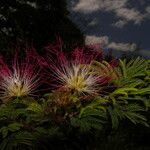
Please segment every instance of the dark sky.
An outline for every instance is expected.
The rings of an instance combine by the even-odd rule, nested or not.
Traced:
[[[77,25],[86,36],[86,40],[85,40],[87,44],[101,43],[101,44],[105,50],[113,49],[114,53],[117,57],[120,54],[125,53],[141,55],[146,58],[150,58],[150,37],[149,39],[150,33],[150,0],[68,0],[68,7],[71,13],[70,17]]]

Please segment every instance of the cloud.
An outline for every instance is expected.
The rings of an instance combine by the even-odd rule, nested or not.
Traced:
[[[150,13],[150,6],[146,7],[146,12],[149,13]]]
[[[72,9],[73,11],[78,12],[85,13],[85,14],[94,12],[95,11],[99,10],[99,7],[98,0],[79,0],[79,1]]]
[[[132,51],[132,52],[136,50],[137,49],[137,45],[135,43],[129,44],[131,43],[121,43],[111,42],[110,45],[109,43],[107,47],[111,49],[122,51]]]
[[[92,35],[93,36],[87,35],[85,39],[85,43],[86,45],[95,44],[99,44],[103,46],[108,44],[109,43],[109,39],[108,36],[103,36],[99,37]]]
[[[94,44],[99,44],[104,48],[112,49],[114,50],[121,51],[125,51],[123,52],[127,51],[131,51],[132,52],[136,50],[137,49],[137,45],[134,43],[122,43],[112,42],[110,41],[108,36],[100,36],[102,37],[94,36],[88,36],[90,35],[86,36],[85,40],[85,44],[87,45]]]
[[[147,6],[145,10],[146,10],[147,14],[147,18],[150,18],[150,6]]]
[[[88,24],[89,27],[93,27],[98,24],[98,22],[96,18],[95,18],[91,20]]]
[[[79,2],[74,6],[73,7],[73,11],[79,12],[87,14],[88,12],[88,14],[99,10],[112,11],[118,9],[119,9],[125,6],[125,5],[128,0],[120,0],[122,1],[118,0],[79,0]]]
[[[124,27],[127,23],[127,21],[123,20],[118,20],[118,21],[112,24],[114,26],[120,28]]]
[[[150,15],[150,6],[146,8],[144,13],[141,12],[137,9],[133,7],[128,8],[130,7],[127,6],[131,3],[130,2],[129,0],[79,0],[79,2],[75,5],[72,6],[72,11],[81,13],[85,14],[89,14],[98,11],[107,12],[111,12],[115,14],[115,15],[119,20],[115,21],[117,22],[113,24],[113,25],[120,28],[127,24],[127,23],[132,22],[135,24],[141,24],[144,20],[149,18],[148,16],[148,12]]]
[[[114,50],[113,52],[116,56],[120,57],[123,53],[129,54],[130,56],[130,54],[136,56],[136,55],[139,56],[143,56],[145,58],[149,59],[150,57],[150,50],[143,49],[136,51],[137,49],[137,45],[134,43],[125,43],[114,42],[110,41],[109,37],[107,36],[103,36],[99,37],[95,36],[91,36],[87,35],[85,39],[85,43],[86,45],[90,45],[95,44],[97,47],[98,45],[98,51],[100,46],[101,47],[105,49],[110,49]]]
[[[116,11],[116,15],[120,18],[122,18],[127,21],[132,21],[136,24],[137,24],[141,23],[144,19],[145,15],[141,14],[139,11],[132,8],[133,9],[124,8],[120,8],[122,9],[117,9]]]

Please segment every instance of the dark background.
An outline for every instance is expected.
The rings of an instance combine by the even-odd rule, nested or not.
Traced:
[[[67,10],[67,5],[65,0],[0,0],[0,51],[3,52],[7,52],[11,49],[18,46],[27,44],[30,45],[34,46],[38,50],[42,48],[48,44],[50,42],[55,41],[58,36],[62,38],[63,41],[67,46],[75,44],[82,44],[83,42],[83,35],[80,31],[75,25],[68,17],[69,13]]]

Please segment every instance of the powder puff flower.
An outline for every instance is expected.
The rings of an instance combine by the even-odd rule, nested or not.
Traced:
[[[21,61],[19,61],[17,54],[15,56],[13,60],[9,65],[5,63],[4,59],[1,56],[0,61],[0,98],[4,101],[6,101],[13,97],[18,97],[30,95],[34,95],[33,94],[37,88],[38,87],[40,78],[39,77],[39,72],[40,70],[37,64],[38,64],[36,60],[32,57],[31,53],[26,52],[26,58]]]
[[[47,55],[48,57],[48,65],[51,70],[52,70],[51,73],[54,79],[55,79],[55,83],[54,85],[56,89],[66,91],[76,92],[82,94],[80,93],[86,94],[84,93],[91,94],[96,94],[99,90],[100,83],[104,82],[103,81],[103,79],[101,76],[94,74],[91,66],[91,62],[98,56],[102,54],[101,53],[96,51],[86,51],[85,49],[81,48],[77,48],[73,50],[70,54],[66,55],[61,51],[59,46],[57,47],[52,47],[52,45],[47,49],[48,51]]]
[[[81,93],[96,94],[94,93],[98,92],[98,83],[100,79],[100,77],[93,74],[92,75],[92,70],[88,67],[91,67],[87,65],[83,65],[83,66],[79,64],[72,64],[68,66],[63,66],[65,67],[61,69],[63,70],[57,70],[55,73],[56,77],[59,82],[60,86],[61,84],[62,86],[61,88],[72,91],[77,91],[75,92]]]

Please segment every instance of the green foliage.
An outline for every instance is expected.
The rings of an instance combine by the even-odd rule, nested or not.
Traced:
[[[33,135],[28,132],[18,132],[14,133],[10,135],[1,142],[0,147],[1,150],[11,150],[16,149],[20,147],[22,149],[30,149],[28,150],[32,149],[34,139]]]
[[[128,62],[120,60],[119,66],[111,69],[117,76],[108,83],[105,88],[101,88],[100,94],[95,95],[81,95],[74,93],[55,91],[46,94],[41,98],[36,99],[31,97],[24,97],[10,100],[9,102],[0,104],[0,150],[27,149],[47,149],[47,145],[51,145],[51,149],[56,149],[54,142],[56,140],[65,141],[69,141],[72,137],[77,140],[80,137],[89,134],[95,138],[108,138],[113,143],[116,138],[111,137],[113,132],[117,132],[120,128],[124,131],[123,122],[134,125],[134,128],[140,124],[147,128],[149,127],[149,119],[148,115],[150,106],[150,99],[149,68],[149,63],[145,60],[137,58]],[[105,75],[110,75],[109,69],[110,67],[108,64],[103,62],[101,66],[100,63],[93,64],[98,74],[98,69],[105,71]],[[106,132],[109,137],[105,137]],[[68,143],[62,148],[67,147]],[[44,141],[45,144],[39,144]],[[108,91],[103,90],[108,88]],[[108,94],[101,94],[103,92]],[[101,136],[103,132],[104,137]]]
[[[92,62],[92,67],[95,69],[95,73],[101,75],[99,76],[110,77],[112,82],[112,80],[114,80],[118,79],[118,78],[120,75],[118,71],[115,69],[117,68],[115,68],[108,63],[109,62],[103,61],[101,62],[95,61]]]
[[[111,93],[110,94],[110,98],[112,102],[113,106],[113,108],[110,107],[108,112],[110,113],[112,120],[112,125],[116,127],[114,123],[118,124],[118,119],[120,119],[124,118],[128,119],[135,124],[140,123],[146,125],[144,126],[148,126],[147,121],[147,119],[142,115],[147,109],[148,111],[149,104],[150,86],[146,84],[145,80],[146,72],[148,68],[148,64],[145,60],[138,58],[137,59],[129,61],[127,64],[125,59],[124,61],[120,60],[120,64],[117,68],[121,75],[118,80],[114,82],[119,86]]]
[[[142,80],[141,79],[146,76],[146,72],[148,67],[148,64],[146,60],[142,59],[139,56],[138,58],[131,60],[128,62],[125,61],[127,60],[120,60],[120,63],[117,69],[117,73],[118,71],[120,75],[120,78],[114,82],[119,86],[135,87],[142,84],[144,84],[144,81]]]
[[[89,131],[91,129],[97,129],[101,130],[106,119],[105,120],[106,116],[106,113],[101,109],[95,108],[94,109],[92,105],[89,105],[81,109],[79,115],[77,117],[71,118],[71,124],[76,127],[79,127],[82,132]]]

